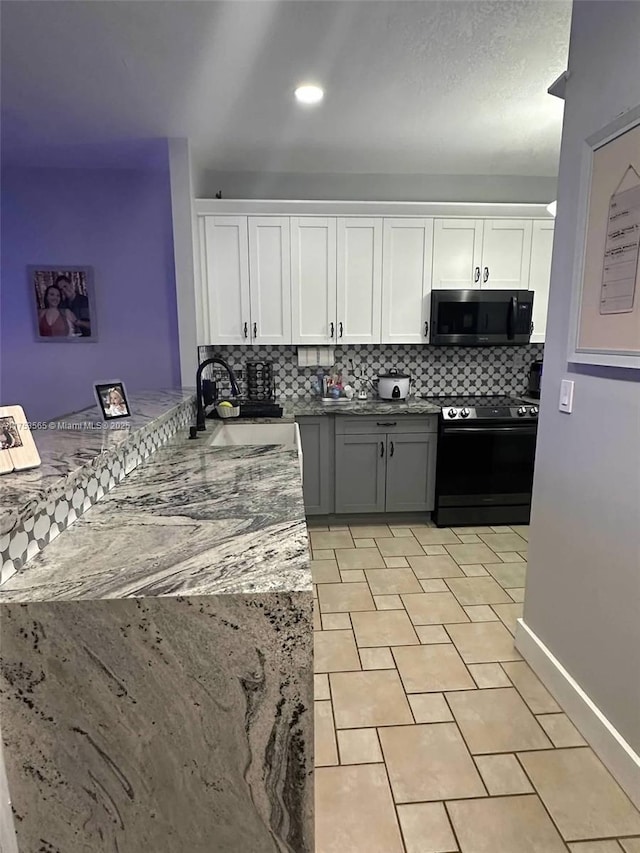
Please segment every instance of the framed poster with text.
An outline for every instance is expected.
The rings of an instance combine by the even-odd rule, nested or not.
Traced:
[[[579,363],[640,368],[640,106],[626,113],[601,131],[587,139],[582,167],[580,214],[577,232],[572,332],[567,360]]]

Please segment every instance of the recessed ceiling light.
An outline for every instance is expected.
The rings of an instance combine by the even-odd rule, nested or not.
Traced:
[[[547,205],[546,209],[554,218],[556,215],[557,205],[557,201],[552,201],[551,203]]]
[[[295,89],[295,96],[298,101],[305,104],[314,104],[318,103],[323,99],[324,93],[322,88],[316,85],[305,84],[300,86]]]

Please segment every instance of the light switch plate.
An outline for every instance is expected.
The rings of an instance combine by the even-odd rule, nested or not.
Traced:
[[[561,380],[560,391],[559,411],[571,414],[573,406],[574,386],[574,381],[570,380]]]

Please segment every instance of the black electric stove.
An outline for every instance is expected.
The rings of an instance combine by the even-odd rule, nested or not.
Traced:
[[[529,523],[538,416],[538,407],[513,397],[486,395],[482,396],[451,396],[430,398],[432,402],[440,406],[434,521],[438,526]]]

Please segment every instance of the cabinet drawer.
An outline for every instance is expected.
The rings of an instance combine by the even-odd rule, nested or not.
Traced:
[[[335,435],[396,434],[437,433],[437,415],[423,415],[417,416],[401,414],[397,415],[359,416],[342,415],[336,414]]]

